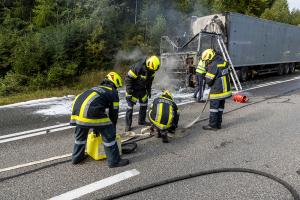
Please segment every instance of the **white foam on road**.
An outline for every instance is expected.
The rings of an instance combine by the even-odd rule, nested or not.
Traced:
[[[90,184],[73,190],[60,195],[52,198],[48,200],[71,200],[82,197],[83,196],[87,194],[91,193],[109,186],[114,184],[132,177],[140,174],[139,170],[133,169],[115,175],[96,182]]]

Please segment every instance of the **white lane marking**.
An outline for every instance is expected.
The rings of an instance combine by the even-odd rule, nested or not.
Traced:
[[[64,130],[70,129],[72,128],[76,128],[73,126],[66,126],[68,127],[63,127],[55,129],[49,130],[50,131],[45,131],[29,134],[19,136],[5,139],[0,140],[0,145],[1,143],[5,143],[9,142],[23,139],[36,136],[43,135],[51,133],[58,132]]]
[[[73,154],[70,153],[69,154],[61,155],[62,156],[57,156],[41,160],[37,161],[35,161],[27,163],[14,166],[6,168],[0,169],[0,173],[13,170],[26,167],[35,165],[51,161],[60,159],[64,158],[69,157]]]
[[[260,84],[254,87],[238,91],[232,92],[234,93],[238,93],[247,91],[260,88],[278,84],[292,81],[300,79],[300,76],[296,77],[294,77],[294,78],[282,81],[276,81],[263,84]],[[16,137],[4,140],[0,140],[0,143],[3,143],[18,140],[39,135],[46,134],[46,130],[45,132],[37,133],[28,135],[21,137]],[[23,135],[27,133],[25,132],[30,133],[35,132],[39,129],[34,129],[36,130],[33,130],[17,133],[1,136],[0,135],[0,139],[7,138],[19,135]],[[192,103],[195,101],[188,101],[186,102],[178,103],[178,105],[183,105]],[[119,114],[119,118],[124,118],[125,116],[125,112],[120,112]],[[66,127],[60,130],[64,130],[72,128],[74,128],[70,126],[66,126],[69,124],[68,123],[65,123]],[[40,128],[44,130],[46,129],[47,131],[49,127],[44,127],[46,128]],[[138,112],[134,112],[133,115],[139,114],[138,113]],[[55,125],[58,126],[63,126],[63,124],[59,125]],[[56,131],[48,131],[51,132],[58,132]]]
[[[12,137],[26,134],[33,133],[41,131],[43,131],[55,128],[67,126],[70,124],[68,123],[62,123],[64,124],[55,125],[41,128],[37,129],[35,129],[27,131],[20,132],[11,134],[7,134],[7,135],[0,136],[0,140],[1,139]]]
[[[276,81],[263,84],[258,85],[254,87],[250,88],[240,91],[238,92],[242,92],[251,90],[260,88],[269,86],[278,84],[292,81],[300,79],[300,75],[299,77],[294,77],[294,78],[282,81]]]
[[[109,186],[122,181],[126,179],[130,178],[139,174],[141,173],[138,170],[134,169],[133,169],[115,175],[96,182],[90,184],[76,189],[70,191],[50,199],[48,200],[72,200],[83,196],[87,194],[91,193]]]

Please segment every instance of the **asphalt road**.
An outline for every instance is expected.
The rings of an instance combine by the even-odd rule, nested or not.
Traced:
[[[205,131],[200,128],[208,121],[201,121],[188,130],[178,130],[175,138],[171,138],[169,144],[163,144],[158,138],[153,138],[139,142],[137,152],[123,157],[130,159],[131,163],[127,167],[112,169],[107,168],[105,161],[94,161],[90,159],[79,165],[73,166],[66,158],[32,166],[0,173],[0,199],[47,199],[131,169],[137,169],[140,174],[113,185],[81,197],[81,199],[95,199],[169,178],[205,170],[221,168],[246,168],[259,170],[276,176],[291,184],[300,194],[300,168],[299,163],[300,143],[300,111],[300,80],[287,82],[247,91],[251,101],[246,104],[237,104],[228,99],[223,122],[223,129],[216,132]],[[288,191],[276,182],[260,176],[242,173],[222,173],[195,178],[171,184],[128,196],[122,199],[264,199],[293,199]],[[71,129],[51,134],[0,144],[0,171],[4,168],[66,154],[71,153],[73,144],[73,129]],[[46,117],[32,114],[32,110],[23,108],[24,109],[0,109],[1,135],[68,122],[68,116]],[[181,115],[180,126],[185,125],[196,117],[202,108],[203,104],[194,103],[180,107]],[[262,80],[247,83],[246,88],[266,82],[290,79],[300,74],[290,75],[290,76],[266,78]],[[119,131],[123,130],[124,122],[121,118],[118,127]],[[207,109],[202,117],[207,119],[208,113]]]

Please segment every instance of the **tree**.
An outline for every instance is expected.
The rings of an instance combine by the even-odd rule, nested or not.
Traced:
[[[287,0],[275,0],[271,8],[266,9],[262,15],[260,16],[265,19],[281,22],[284,23],[291,23],[291,17],[289,9]]]

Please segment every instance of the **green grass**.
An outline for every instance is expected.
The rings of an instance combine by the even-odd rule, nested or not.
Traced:
[[[103,80],[103,79],[107,73],[107,71],[93,71],[82,75],[81,76],[77,82],[70,83],[70,86],[67,86],[55,88],[40,90],[34,90],[16,94],[5,97],[0,97],[0,105],[4,105],[21,102],[31,100],[44,98],[55,97],[59,97],[69,95],[76,95],[82,92],[87,89],[100,84],[101,80]]]

